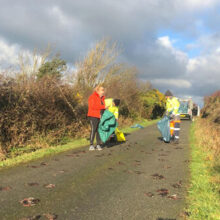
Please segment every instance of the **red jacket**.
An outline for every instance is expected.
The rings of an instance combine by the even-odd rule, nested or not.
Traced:
[[[90,117],[101,118],[101,110],[105,109],[105,99],[104,95],[101,99],[97,92],[95,92],[89,97],[88,104],[88,112],[87,116]]]

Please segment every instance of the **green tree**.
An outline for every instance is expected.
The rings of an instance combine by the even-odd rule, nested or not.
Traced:
[[[166,105],[166,100],[164,94],[162,94],[159,90],[155,89],[152,89],[148,91],[141,94],[141,99],[143,107],[142,112],[142,117],[153,119],[155,119],[161,117],[165,111]]]
[[[60,57],[55,57],[50,61],[45,62],[41,67],[40,66],[37,76],[38,80],[39,79],[45,76],[50,76],[54,77],[58,79],[61,77],[62,72],[66,70],[66,61],[59,58]]]

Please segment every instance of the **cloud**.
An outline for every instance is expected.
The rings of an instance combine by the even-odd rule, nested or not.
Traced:
[[[140,71],[140,78],[146,80],[151,80],[160,90],[173,89],[175,94],[184,95],[199,96],[208,93],[216,88],[219,77],[219,59],[220,29],[218,8],[220,4],[218,0],[146,0],[128,0],[122,1],[114,0],[110,1],[104,0],[84,0],[78,1],[66,0],[60,1],[56,0],[52,1],[48,0],[41,1],[29,0],[30,1],[23,0],[17,1],[13,0],[11,1],[2,1],[0,11],[0,65],[9,65],[16,62],[16,58],[19,50],[26,51],[33,51],[34,48],[42,49],[46,47],[49,43],[57,49],[65,60],[70,64],[75,62],[84,57],[87,50],[96,42],[104,37],[111,37],[112,41],[117,41],[123,46],[124,50],[120,58],[124,61],[137,66]],[[191,43],[187,42],[186,49],[191,50],[197,49],[202,52],[198,56],[191,58],[187,55],[187,50],[183,50],[177,47],[179,42],[184,43],[184,38],[193,39]],[[159,33],[164,30],[171,30],[180,36],[176,39],[168,34],[158,37]],[[208,12],[212,12],[208,17],[205,16]],[[210,79],[210,72],[215,80]]]
[[[155,79],[151,81],[153,84],[161,87],[162,86],[166,88],[176,88],[187,89],[191,87],[193,85],[190,83],[191,82],[184,79]]]
[[[18,55],[21,51],[21,49],[19,45],[17,44],[13,44],[11,45],[9,44],[5,41],[1,39],[0,40],[0,63],[1,67],[7,67],[14,66],[18,64]]]

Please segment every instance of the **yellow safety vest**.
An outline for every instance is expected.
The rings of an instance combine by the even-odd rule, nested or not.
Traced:
[[[171,98],[172,99],[168,98],[167,100],[166,107],[166,109],[170,114],[172,111],[172,114],[177,115],[178,113],[178,109],[179,111],[180,104],[179,100],[175,97]]]
[[[107,99],[105,99],[105,105],[111,113],[113,113],[116,119],[118,119],[119,115],[119,108],[115,106],[113,106],[113,99],[111,98]]]
[[[109,106],[108,110],[113,113],[116,119],[118,119],[119,115],[119,111],[118,107],[114,106],[110,107]]]

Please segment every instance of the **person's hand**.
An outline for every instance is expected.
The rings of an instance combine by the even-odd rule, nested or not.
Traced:
[[[172,113],[170,116],[170,119],[174,119],[175,117],[174,113],[173,115]]]

